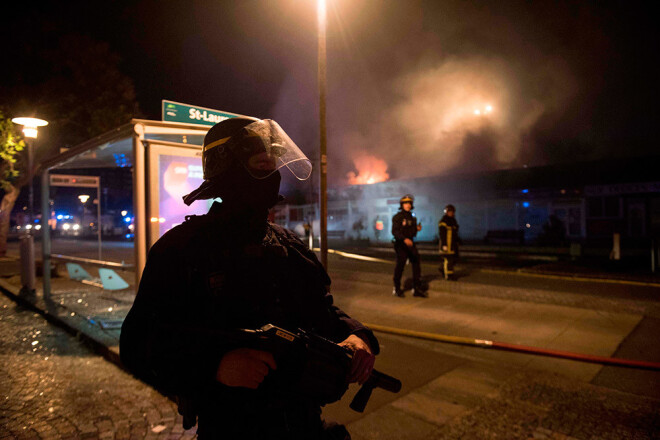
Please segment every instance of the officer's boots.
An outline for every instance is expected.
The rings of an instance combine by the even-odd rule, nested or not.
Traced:
[[[398,286],[394,286],[392,294],[397,297],[401,298],[405,297],[404,291],[399,287]]]
[[[413,296],[415,297],[428,298],[428,292],[425,290],[420,286],[416,286],[413,290]]]

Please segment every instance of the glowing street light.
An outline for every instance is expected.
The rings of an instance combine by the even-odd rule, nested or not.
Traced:
[[[78,199],[79,199],[82,205],[81,224],[82,225],[84,225],[85,203],[87,202],[90,197],[89,195],[85,194],[80,194],[82,195],[78,195]],[[76,229],[75,226],[74,229]]]
[[[34,215],[33,208],[34,191],[33,190],[33,141],[29,139],[36,139],[38,134],[38,127],[49,125],[47,121],[38,118],[28,117],[17,117],[12,119],[13,123],[23,126],[23,130],[28,146],[28,178],[30,183],[29,188],[29,207],[30,209],[29,213],[30,223],[32,223]]]
[[[31,138],[36,139],[38,132],[38,127],[49,125],[47,121],[38,118],[26,117],[17,117],[12,119],[12,122],[16,124],[24,126],[23,130],[22,130],[26,138]]]

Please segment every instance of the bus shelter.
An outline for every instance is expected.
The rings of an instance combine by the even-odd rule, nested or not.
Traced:
[[[126,124],[48,159],[40,164],[38,172],[41,176],[42,247],[43,268],[50,268],[53,258],[90,263],[100,267],[134,269],[136,287],[139,282],[146,260],[148,250],[162,234],[185,219],[185,215],[206,213],[210,203],[189,207],[183,203],[182,196],[196,188],[203,180],[201,159],[203,139],[210,126],[181,123],[134,119]],[[98,178],[99,170],[118,167],[130,169],[130,180],[132,184],[132,225],[134,265],[101,257],[101,225],[97,224],[99,247],[99,259],[88,259],[52,253],[53,227],[56,222],[51,204],[51,186],[77,186],[95,187],[99,224],[103,210],[101,192],[104,185],[103,179]],[[44,297],[49,297],[51,290],[50,270],[44,270],[43,281]]]

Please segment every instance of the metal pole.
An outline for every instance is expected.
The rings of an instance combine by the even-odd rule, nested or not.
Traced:
[[[97,224],[98,246],[98,250],[99,260],[102,260],[102,240],[101,233],[102,229],[101,214],[101,201],[100,197],[101,193],[100,186],[100,176],[97,182],[97,218],[98,222]]]
[[[34,141],[31,140],[27,142],[28,144],[28,168],[29,190],[29,219],[30,223],[34,228],[34,201],[33,178],[33,145]],[[32,234],[32,229],[29,229],[29,233]]]
[[[141,123],[134,126],[133,143],[133,214],[135,219],[134,224],[135,278],[135,285],[138,286],[146,262],[147,252],[147,232],[146,227],[148,219],[146,217],[147,213],[146,208],[146,167],[145,148],[142,142],[144,138],[144,127]]]
[[[50,299],[51,287],[50,255],[51,253],[50,228],[49,220],[50,218],[49,178],[49,170],[47,169],[43,171],[41,182],[41,204],[42,218],[41,222],[42,240],[43,281],[43,299]],[[46,219],[44,223],[44,218]]]
[[[319,86],[320,148],[320,243],[321,263],[327,271],[328,265],[327,224],[327,153],[326,112],[326,0],[318,0],[318,72]]]

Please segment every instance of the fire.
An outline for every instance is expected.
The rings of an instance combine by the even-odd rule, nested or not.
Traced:
[[[348,183],[352,185],[367,184],[371,184],[381,182],[388,180],[389,176],[387,172],[387,163],[383,160],[371,155],[364,154],[357,157],[353,160],[357,173],[352,171],[347,174]]]

